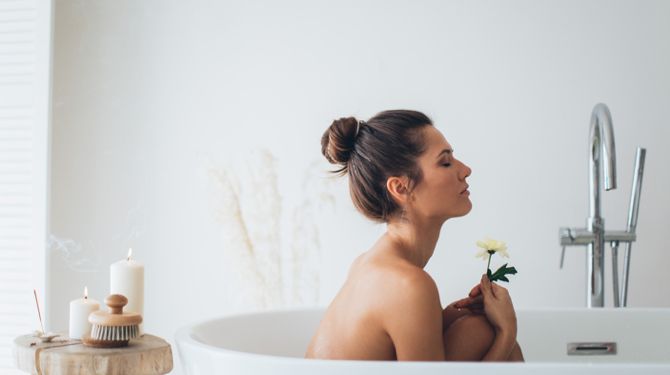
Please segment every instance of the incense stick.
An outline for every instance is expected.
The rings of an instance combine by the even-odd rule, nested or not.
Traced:
[[[42,334],[44,335],[45,333],[40,310],[38,299],[36,289],[34,289],[34,293],[37,309],[39,319],[42,330]]]

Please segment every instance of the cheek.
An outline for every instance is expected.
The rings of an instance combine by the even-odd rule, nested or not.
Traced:
[[[434,175],[429,177],[424,180],[422,186],[417,190],[418,196],[423,197],[428,202],[443,201],[459,193],[459,183],[452,176],[443,174],[441,175]]]
[[[460,184],[454,173],[448,173],[450,174],[443,175],[440,179],[437,184],[440,188],[442,190],[451,192],[458,191],[462,184]]]
[[[416,186],[416,190],[417,196],[426,201],[431,202],[437,200],[443,200],[447,197],[460,193],[460,189],[463,184],[458,181],[455,169],[451,168],[447,169],[438,169],[425,174],[421,183]]]

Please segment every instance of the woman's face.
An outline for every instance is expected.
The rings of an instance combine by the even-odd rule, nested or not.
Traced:
[[[469,196],[468,185],[465,180],[471,173],[471,169],[466,165],[454,157],[452,148],[440,131],[433,126],[427,126],[422,129],[426,146],[425,152],[421,155],[417,161],[422,171],[422,179],[414,188],[411,203],[412,207],[419,214],[424,217],[444,220],[465,215],[471,210],[472,206]]]

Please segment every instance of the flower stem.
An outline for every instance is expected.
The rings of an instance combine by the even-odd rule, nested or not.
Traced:
[[[489,258],[487,266],[487,270],[490,269],[490,264],[492,256],[491,252],[490,254],[489,252]]]

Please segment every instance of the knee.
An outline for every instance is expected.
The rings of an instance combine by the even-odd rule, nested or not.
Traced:
[[[495,331],[484,315],[469,315],[458,319],[444,332],[445,352],[447,359],[468,360],[479,360],[487,353],[495,338]]]
[[[470,333],[474,336],[478,337],[482,341],[488,343],[490,347],[495,338],[495,330],[488,320],[484,315],[470,315],[463,318],[461,322],[459,322],[460,329]]]

